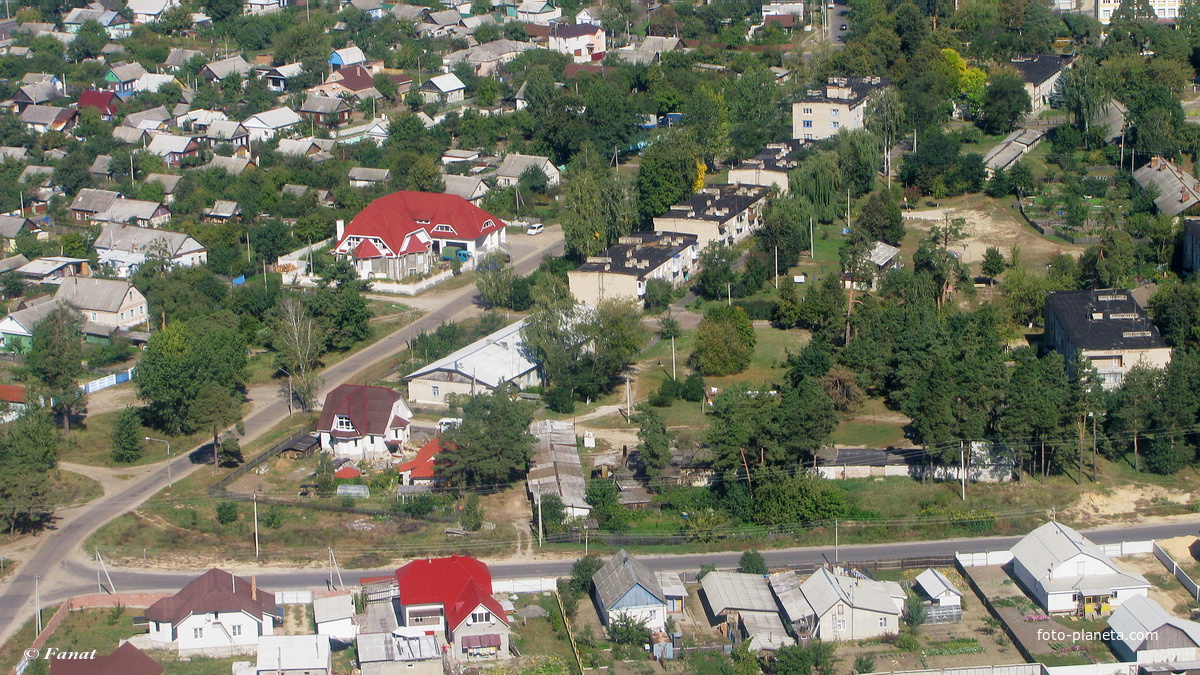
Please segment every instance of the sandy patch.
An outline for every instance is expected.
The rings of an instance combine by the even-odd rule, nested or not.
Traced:
[[[1186,504],[1192,502],[1189,494],[1153,485],[1125,485],[1106,491],[1096,491],[1084,493],[1077,504],[1067,509],[1064,515],[1074,518],[1103,518],[1134,513],[1139,506],[1147,506],[1154,503],[1171,502],[1179,504]]]
[[[1182,565],[1198,559],[1193,553],[1191,548],[1199,539],[1195,536],[1181,536],[1168,539],[1160,539],[1156,540],[1160,547],[1164,550],[1178,563]]]
[[[1012,248],[1020,247],[1024,260],[1047,261],[1060,252],[1079,255],[1085,247],[1052,241],[1044,237],[1025,223],[1013,217],[1011,213],[997,206],[990,208],[945,208],[909,211],[904,214],[907,227],[923,234],[936,225],[945,224],[947,215],[951,219],[962,218],[966,221],[962,228],[966,238],[957,245],[962,255],[962,262],[969,264],[979,264],[989,247],[997,247],[1007,259]]]

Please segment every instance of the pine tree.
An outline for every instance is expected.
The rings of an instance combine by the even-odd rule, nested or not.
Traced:
[[[640,457],[643,470],[646,475],[652,478],[661,476],[663,469],[671,464],[670,447],[673,435],[668,430],[664,419],[656,410],[650,408],[636,414],[635,419],[640,427],[638,433]]]
[[[112,434],[112,445],[111,456],[114,461],[120,463],[134,463],[142,457],[141,435],[141,421],[139,411],[133,407],[125,407],[118,415]]]

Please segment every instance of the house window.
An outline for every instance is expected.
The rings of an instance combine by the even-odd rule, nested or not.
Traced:
[[[803,108],[802,110],[802,114],[807,115],[812,115],[813,113],[813,109],[811,108]]]
[[[832,121],[831,124],[831,128],[836,129],[838,129],[840,125],[838,121]]]
[[[203,628],[193,628],[193,639],[199,640],[203,638]]]
[[[455,232],[451,226],[444,224],[439,224],[434,227],[434,232]]]
[[[838,116],[839,114],[839,110],[837,109],[831,109],[830,112],[830,116]]]
[[[432,389],[432,395],[435,397],[439,397],[440,393],[440,387],[436,385],[433,385],[431,389]]]
[[[888,618],[886,617],[880,617],[879,622],[879,626],[882,628],[887,628],[888,626]]]
[[[844,631],[846,628],[846,621],[843,619],[838,619],[836,623],[836,631]]]
[[[485,611],[481,612],[475,612],[471,614],[471,619],[472,623],[486,623],[490,621],[490,612]]]
[[[803,120],[802,125],[803,128],[812,128],[812,120]]]
[[[93,322],[97,320],[97,316],[96,312],[90,312],[90,318]]]
[[[242,635],[242,625],[233,625],[231,628],[231,636],[237,637]]]
[[[349,417],[344,415],[337,415],[335,423],[335,429],[339,431],[355,431],[354,427]]]

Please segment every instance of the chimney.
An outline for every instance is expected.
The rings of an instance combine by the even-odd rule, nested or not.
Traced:
[[[256,575],[252,577],[251,595],[253,601],[257,601],[257,594]]]
[[[337,241],[341,241],[344,235],[345,223],[344,219],[338,219],[336,222],[336,237]]]

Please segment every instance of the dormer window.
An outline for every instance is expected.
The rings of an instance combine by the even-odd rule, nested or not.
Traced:
[[[434,227],[434,232],[454,232],[454,230],[451,226],[444,224],[439,224]]]
[[[349,417],[345,415],[337,415],[335,421],[334,429],[338,431],[354,431],[355,429]]]

